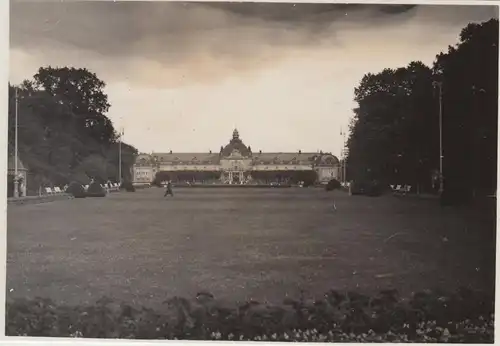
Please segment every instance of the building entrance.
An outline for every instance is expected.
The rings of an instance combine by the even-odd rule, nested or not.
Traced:
[[[233,178],[232,183],[235,184],[239,184],[240,182],[240,176],[238,174],[234,174],[236,175],[233,175]]]
[[[235,184],[239,184],[244,181],[244,172],[242,171],[230,171],[223,173],[221,176],[224,183]]]

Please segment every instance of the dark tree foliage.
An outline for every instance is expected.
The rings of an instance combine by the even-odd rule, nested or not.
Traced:
[[[394,70],[387,69],[378,74],[369,74],[364,77],[360,85],[355,91],[355,98],[359,106],[355,111],[355,115],[348,144],[349,151],[348,164],[350,179],[370,181],[374,179],[405,183],[426,182],[420,174],[433,166],[437,162],[432,151],[432,142],[438,142],[433,129],[435,121],[433,110],[432,71],[420,62],[414,62],[407,67]]]
[[[47,67],[39,69],[33,80],[28,80],[17,86],[18,94],[18,111],[19,151],[21,159],[29,170],[28,190],[37,191],[39,185],[63,185],[73,181],[87,185],[93,177],[97,181],[118,180],[118,150],[117,135],[111,122],[105,115],[110,106],[107,101],[107,97],[103,90],[104,84],[96,75],[84,69]],[[14,153],[15,108],[15,87],[9,86],[9,108],[8,149],[10,155]],[[122,142],[122,171],[125,179],[130,179],[130,170],[134,162],[137,149]]]
[[[490,193],[496,189],[498,74],[498,20],[491,20],[481,24],[471,24],[462,30],[459,43],[444,53],[438,55],[432,69],[419,62],[412,62],[407,67],[396,69],[386,69],[376,74],[366,74],[355,91],[355,100],[358,104],[350,130],[347,164],[349,180],[366,181],[377,180],[384,184],[406,184],[414,186],[416,191],[431,191],[437,187],[433,183],[433,178],[439,170],[439,91],[437,82],[442,84],[443,118],[443,175],[445,179],[445,190],[460,190],[461,196],[473,191]]]
[[[498,98],[498,20],[491,20],[481,24],[471,24],[462,30],[460,37],[460,43],[455,47],[449,47],[448,52],[438,55],[434,68],[436,76],[443,83],[443,127],[444,167],[445,187],[454,191],[461,191],[465,187],[471,187],[477,190],[489,193],[496,190]]]
[[[76,117],[79,127],[85,130],[80,134],[89,136],[101,144],[110,144],[115,138],[115,132],[112,123],[105,115],[111,105],[108,102],[107,96],[104,92],[105,83],[102,81],[93,73],[84,68],[55,68],[50,67],[41,67],[35,76],[32,85],[44,90],[52,96],[56,96],[65,104],[69,107]]]

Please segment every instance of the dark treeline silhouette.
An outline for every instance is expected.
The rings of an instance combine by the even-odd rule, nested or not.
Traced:
[[[480,24],[470,24],[461,31],[459,43],[437,56],[432,69],[419,62],[411,62],[407,67],[396,69],[386,69],[376,74],[366,74],[355,91],[355,100],[358,104],[352,124],[348,147],[349,152],[347,162],[349,180],[376,180],[389,184],[408,184],[421,191],[436,191],[439,172],[439,113],[440,85],[442,90],[443,132],[443,174],[446,194],[456,197],[469,197],[474,194],[490,194],[496,191],[498,92],[498,20],[494,19]]]
[[[103,90],[105,84],[94,74],[85,69],[42,67],[32,80],[27,80],[17,87],[18,103],[19,154],[23,163],[29,170],[28,189],[31,194],[38,191],[39,186],[63,185],[75,181],[87,185],[92,177],[98,181],[118,180],[118,169],[119,159],[118,136],[111,121],[105,114],[110,106],[107,101],[107,96]],[[15,87],[9,84],[9,114],[8,147],[9,155],[14,155],[15,121]],[[122,171],[125,179],[130,179],[130,169],[134,162],[137,151],[133,146],[122,143]]]

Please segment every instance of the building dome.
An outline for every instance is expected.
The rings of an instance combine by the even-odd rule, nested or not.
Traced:
[[[239,133],[237,129],[234,129],[233,133],[232,138],[228,144],[224,147],[222,148],[221,152],[221,156],[225,157],[230,156],[233,151],[237,150],[242,156],[246,157],[251,156],[251,151],[242,141],[239,137]]]
[[[331,154],[325,154],[321,153],[312,157],[314,164],[320,166],[332,166],[339,165],[340,163],[339,159],[335,156]]]
[[[336,157],[332,155],[326,155],[322,157],[322,163],[329,165],[336,165],[340,163],[337,157]]]

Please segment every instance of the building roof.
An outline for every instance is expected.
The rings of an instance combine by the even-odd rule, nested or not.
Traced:
[[[8,159],[8,170],[15,170],[15,156],[9,156]],[[19,156],[17,161],[18,163],[18,170],[27,170],[19,158]]]
[[[248,157],[252,155],[251,149],[245,145],[241,139],[239,137],[239,133],[237,129],[234,129],[232,138],[230,141],[226,146],[222,148],[221,152],[221,156],[223,157],[227,157],[231,155],[231,153],[235,150],[239,151],[240,154],[245,157]]]
[[[186,163],[190,162],[194,163],[197,162],[203,163],[201,162],[219,162],[219,153],[155,153],[151,156],[157,161],[161,163],[162,162],[181,162]]]

